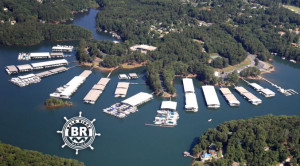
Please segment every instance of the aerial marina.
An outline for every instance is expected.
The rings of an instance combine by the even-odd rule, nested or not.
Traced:
[[[182,81],[183,79],[183,84],[185,96],[185,110],[187,111],[198,112],[198,104],[197,99],[195,93],[194,85],[193,84],[193,80],[190,78],[183,78]]]
[[[214,86],[208,85],[204,85],[206,86],[202,86],[202,88],[206,102],[208,108],[220,108],[220,103],[215,90]]]
[[[153,99],[153,95],[148,93],[143,92],[139,92],[139,93],[124,100],[120,103],[113,104],[113,105],[107,108],[103,109],[103,112],[108,114],[119,118],[123,118],[127,117],[130,113],[134,113],[138,111],[137,107],[142,104],[147,102]]]
[[[109,78],[101,78],[98,83],[93,86],[92,88],[84,98],[83,100],[85,103],[94,104],[103,92],[105,88],[110,80]]]
[[[236,98],[231,92],[229,89],[230,88],[220,88],[220,91],[225,98],[229,105],[232,106],[240,106],[240,103]]]
[[[51,97],[66,99],[70,99],[71,95],[76,92],[80,85],[84,83],[86,79],[86,78],[93,72],[89,70],[85,70],[78,76],[76,76],[66,84],[65,85],[58,88],[57,88],[55,92],[50,94],[50,98]]]
[[[241,86],[236,86],[235,89],[237,91],[246,99],[251,103],[254,105],[258,105],[262,103],[262,100],[258,98],[243,87]]]

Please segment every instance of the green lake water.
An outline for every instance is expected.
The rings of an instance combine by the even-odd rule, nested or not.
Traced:
[[[152,123],[162,100],[167,100],[158,97],[139,107],[139,111],[123,119],[119,119],[103,113],[102,109],[122,100],[121,98],[114,98],[114,93],[118,80],[118,73],[136,72],[142,76],[138,79],[129,81],[145,83],[144,68],[130,70],[116,71],[111,74],[111,80],[103,93],[94,105],[84,104],[82,100],[89,90],[102,77],[106,77],[108,73],[96,70],[88,77],[86,81],[71,98],[74,106],[50,110],[44,108],[43,103],[56,88],[65,84],[75,76],[80,74],[86,67],[75,67],[63,73],[43,78],[40,83],[21,88],[16,86],[8,81],[11,77],[5,72],[4,66],[28,63],[32,61],[17,61],[18,52],[32,52],[51,51],[52,46],[58,44],[71,44],[76,46],[77,42],[65,42],[61,43],[51,42],[44,42],[38,45],[30,47],[0,47],[0,77],[0,140],[4,143],[11,144],[22,148],[34,150],[53,155],[69,158],[73,158],[83,162],[89,166],[115,166],[119,165],[134,166],[169,166],[177,166],[190,165],[192,159],[183,157],[182,152],[190,149],[197,141],[198,137],[209,128],[213,128],[225,121],[250,118],[256,116],[271,114],[278,115],[300,115],[300,95],[285,96],[279,93],[273,98],[265,98],[242,82],[239,83],[255,95],[264,101],[260,106],[254,106],[245,100],[232,89],[233,93],[241,103],[240,107],[232,108],[228,105],[217,89],[217,93],[222,107],[216,110],[206,108],[200,84],[196,79],[194,83],[199,107],[198,113],[188,113],[184,111],[184,98],[182,82],[180,78],[176,78],[175,85],[177,92],[177,98],[173,100],[178,102],[177,109],[180,115],[177,126],[173,128],[168,128],[145,126],[145,123]],[[75,155],[75,151],[67,147],[61,148],[63,142],[60,135],[55,132],[61,129],[65,122],[64,117],[70,118],[78,115],[79,110],[83,112],[83,116],[89,119],[96,118],[95,127],[102,135],[96,138],[93,144],[94,150],[87,149],[79,152],[79,155]],[[277,71],[263,76],[286,89],[293,89],[300,93],[300,64],[294,64],[276,57],[273,63]],[[94,38],[101,40],[115,40],[108,34],[95,32],[95,18],[97,10],[92,9],[88,12],[76,16],[73,23],[93,30]],[[147,85],[130,85],[127,98],[139,92],[151,92]],[[256,82],[265,87],[277,92],[275,88],[263,81],[250,81]],[[70,66],[77,65],[74,56],[66,58],[71,62]],[[207,121],[212,118],[212,122]]]

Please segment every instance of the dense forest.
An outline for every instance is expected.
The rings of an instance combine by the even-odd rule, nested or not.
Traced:
[[[153,90],[158,93],[165,91],[171,93],[176,93],[172,83],[175,75],[181,75],[196,74],[198,79],[207,84],[213,84],[219,81],[214,75],[213,67],[221,69],[231,65],[235,65],[240,63],[247,57],[247,53],[256,54],[258,59],[265,61],[272,59],[274,54],[280,56],[300,61],[300,49],[292,46],[291,43],[298,43],[299,38],[296,29],[300,23],[300,16],[297,14],[283,7],[282,4],[298,5],[293,1],[250,0],[246,1],[238,0],[203,0],[199,1],[171,0],[126,0],[122,1],[114,0],[98,0],[99,5],[102,9],[97,16],[97,28],[101,31],[108,31],[120,35],[122,41],[119,45],[112,42],[103,41],[97,42],[87,42],[85,46],[89,49],[88,52],[82,50],[79,59],[86,61],[92,61],[95,56],[103,58],[102,67],[114,67],[126,62],[140,62],[147,59],[147,70],[146,74],[148,83]],[[139,52],[134,53],[128,48],[135,44],[146,44],[158,47],[155,51],[142,54]],[[92,47],[101,50],[102,54],[96,53],[88,55]],[[230,81],[236,82],[236,74],[234,74]],[[219,56],[216,58],[211,58],[213,55]]]
[[[70,166],[81,166],[85,165],[81,162],[76,161],[78,160],[62,158],[56,156],[52,156],[47,154],[43,154],[39,152],[30,150],[24,150],[14,146],[6,144],[0,143],[0,165],[4,165],[9,166],[9,165],[13,166],[30,165],[49,165]]]
[[[71,18],[73,13],[86,9],[93,6],[97,6],[96,2],[92,0],[45,0],[41,1],[33,0],[24,0],[20,1],[14,0],[2,0],[0,3],[0,45],[32,45],[40,43],[42,40],[59,41],[67,40],[92,39],[92,33],[85,29],[74,25],[54,24],[58,21],[63,21]]]
[[[205,162],[205,165],[232,165],[233,162],[237,162],[243,165],[246,164],[250,166],[265,165],[276,165],[284,161],[288,158],[291,158],[290,162],[292,165],[296,165],[300,163],[300,116],[278,116],[268,115],[266,116],[256,117],[244,120],[235,120],[222,123],[215,128],[207,130],[199,139],[199,143],[194,146],[193,153],[195,156],[199,153],[204,153],[208,151],[208,147],[213,144],[217,150],[223,150],[224,157],[220,159],[212,159],[211,161]]]

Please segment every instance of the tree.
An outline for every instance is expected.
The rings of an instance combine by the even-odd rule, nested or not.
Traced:
[[[237,84],[239,79],[237,71],[236,70],[234,71],[233,72],[228,74],[227,79],[228,81],[234,84]]]

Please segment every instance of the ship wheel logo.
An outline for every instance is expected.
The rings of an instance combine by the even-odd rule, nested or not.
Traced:
[[[97,119],[93,119],[91,122],[90,120],[86,118],[81,116],[82,112],[79,112],[79,116],[72,118],[68,120],[65,116],[64,118],[66,121],[61,131],[57,131],[57,133],[61,133],[62,134],[62,138],[65,144],[61,146],[63,149],[66,145],[72,149],[76,150],[76,154],[77,156],[79,150],[82,150],[87,148],[88,147],[93,150],[94,148],[91,146],[96,136],[100,136],[102,134],[96,132],[95,128],[93,124],[96,120]]]

